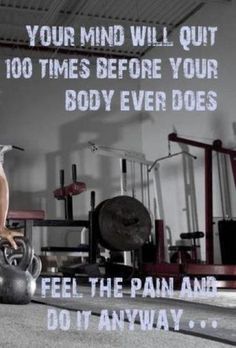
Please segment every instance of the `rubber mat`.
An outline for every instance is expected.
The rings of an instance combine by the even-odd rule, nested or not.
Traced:
[[[123,298],[102,298],[98,296],[91,298],[90,289],[83,286],[81,291],[84,298],[73,298],[69,299],[48,297],[42,298],[38,292],[34,298],[34,302],[65,309],[72,311],[91,311],[91,315],[100,318],[102,311],[107,311],[110,318],[114,315],[114,311],[118,316],[124,313],[124,318],[125,322],[129,322],[130,314],[134,314],[134,310],[138,313],[135,318],[135,323],[140,325],[143,331],[142,321],[146,311],[148,316],[154,313],[153,330],[157,328],[157,324],[161,314],[166,313],[168,330],[208,339],[212,341],[219,342],[231,345],[236,346],[236,310],[231,308],[223,308],[216,306],[201,303],[187,302],[175,299],[158,298],[154,299],[138,297],[132,298],[128,295],[124,295]],[[176,313],[182,313],[179,323],[179,328],[176,330],[173,318],[173,310]]]

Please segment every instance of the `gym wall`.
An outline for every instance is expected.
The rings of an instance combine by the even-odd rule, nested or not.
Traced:
[[[86,182],[88,191],[74,198],[74,218],[85,218],[90,206],[90,190],[96,190],[97,203],[120,192],[119,179],[119,160],[91,153],[88,144],[89,140],[102,145],[126,148],[137,151],[142,151],[142,146],[140,116],[138,113],[120,113],[117,101],[113,101],[113,112],[68,112],[64,112],[64,90],[69,89],[115,89],[136,88],[136,82],[130,80],[114,81],[99,82],[94,79],[70,81],[62,80],[40,80],[35,77],[29,80],[11,80],[1,79],[1,122],[0,137],[3,144],[16,144],[25,148],[25,153],[9,152],[5,158],[5,166],[9,180],[10,190],[10,209],[45,209],[48,218],[64,218],[64,207],[63,202],[54,200],[53,190],[59,186],[59,169],[65,169],[65,183],[71,182],[71,163],[78,163],[78,180]],[[37,227],[34,231],[35,244],[40,251],[41,245],[71,245],[80,242],[74,229],[68,229],[68,233],[63,233],[64,228],[60,233],[38,233]]]

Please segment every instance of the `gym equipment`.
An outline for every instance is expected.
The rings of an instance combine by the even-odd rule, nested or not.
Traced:
[[[227,219],[232,219],[232,210],[230,194],[229,174],[228,172],[227,157],[225,154],[217,153],[217,166],[218,170],[219,186],[221,205],[222,211],[222,216],[224,220]]]
[[[59,174],[60,182],[60,188],[54,190],[53,194],[56,199],[64,201],[65,215],[65,220],[48,220],[38,221],[40,226],[61,227],[67,227],[65,226],[74,227],[80,227],[87,228],[89,225],[89,220],[74,220],[73,211],[73,196],[78,195],[86,190],[86,184],[83,182],[77,181],[77,171],[76,164],[72,164],[72,183],[66,186],[64,184],[64,170],[60,170]],[[42,247],[40,251],[47,252],[89,252],[89,246],[84,244],[74,247],[58,247],[52,246]],[[34,226],[39,224],[35,221],[34,221]]]
[[[73,204],[72,200],[73,196],[85,191],[86,187],[85,183],[79,182],[77,180],[76,166],[74,163],[72,166],[72,179],[73,181],[70,185],[64,186],[64,171],[60,171],[60,181],[61,187],[53,192],[56,199],[63,200],[65,201],[65,219],[63,220],[48,219],[47,221],[45,218],[45,212],[42,210],[24,210],[8,211],[7,218],[7,226],[10,227],[24,228],[25,235],[29,240],[30,243],[32,243],[32,232],[34,226],[43,227],[84,227],[89,228],[89,220],[73,220]],[[21,148],[16,146],[6,145],[0,145],[0,163],[4,161],[4,153],[13,149],[24,150]],[[63,247],[43,247],[41,250],[45,252],[56,251],[68,251]],[[89,246],[82,245],[81,247],[75,248],[70,249],[69,251],[89,251],[89,255],[92,255],[89,250]],[[92,257],[89,256],[91,262]]]
[[[171,148],[169,142],[168,151],[168,155],[158,158],[149,166],[148,171],[150,172],[156,168],[157,164],[165,160],[171,159],[177,156],[182,156],[184,163],[192,159],[197,159],[197,157],[193,155],[184,149],[181,152],[171,153]],[[182,258],[191,259],[187,251],[193,250],[191,246],[187,247],[188,246],[174,246],[169,243],[169,251],[177,252],[172,256],[172,260],[179,260]],[[190,220],[197,221],[197,217],[194,213],[192,207],[192,201],[186,197],[186,212],[188,223],[189,232],[190,231],[199,229],[193,223],[191,227]],[[164,238],[165,240],[164,231],[164,226],[161,227],[161,232],[156,239],[156,245],[161,244],[163,251],[159,250],[162,256],[158,259],[163,261],[168,259],[167,250],[165,247]],[[156,189],[156,193],[157,191],[159,196],[162,195],[161,190],[162,192],[161,186],[160,179],[158,175],[158,182],[156,179],[155,184],[160,186]],[[166,220],[165,219],[163,207],[158,207],[162,212],[160,221]],[[157,227],[156,235],[160,229],[160,223]],[[188,179],[188,187],[190,190],[190,179]],[[159,198],[158,203],[163,202]],[[184,180],[186,175],[184,172]],[[196,245],[195,248],[196,250]]]
[[[200,259],[199,261],[198,258],[197,248],[200,248],[199,242],[197,245],[196,241],[204,237],[204,233],[199,231],[195,232],[181,233],[179,237],[183,240],[192,240],[192,245],[180,245],[170,246],[169,249],[170,251],[174,251],[174,253],[171,257],[170,261],[176,263],[200,263]]]
[[[118,196],[102,202],[97,209],[98,221],[98,237],[101,245],[110,250],[123,251],[129,251],[141,248],[151,233],[151,219],[147,210],[141,202],[134,198],[127,196]]]
[[[194,159],[197,159],[197,157],[191,154],[186,151],[179,151],[181,152],[173,153],[173,155],[170,151],[169,154],[166,156],[164,156],[155,160],[149,168],[148,171],[150,172],[155,166],[158,162],[171,158],[177,156],[181,155],[185,155],[190,157]]]
[[[68,220],[73,220],[73,196],[77,195],[85,191],[86,191],[86,184],[83,182],[78,182],[77,179],[77,173],[76,164],[72,164],[72,183],[66,186],[64,186],[64,170],[60,170],[60,188],[54,190],[54,197],[59,200],[63,200],[65,205],[65,219]]]
[[[95,192],[91,191],[90,202],[91,207],[88,215],[88,219],[86,220],[36,220],[32,221],[32,226],[39,226],[62,227],[84,227],[88,233],[88,244],[83,244],[73,247],[57,247],[49,246],[40,248],[44,252],[85,252],[88,254],[88,258],[87,263],[79,263],[64,267],[61,267],[59,271],[66,275],[74,276],[81,273],[86,274],[90,276],[101,276],[100,272],[96,263],[97,259],[98,243],[96,230],[95,219]],[[32,234],[32,228],[31,231]]]
[[[236,159],[236,151],[231,149],[227,149],[222,146],[221,140],[215,140],[212,145],[199,142],[184,138],[178,137],[176,133],[173,133],[168,136],[169,141],[185,144],[199,148],[203,148],[205,152],[205,231],[206,241],[205,245],[206,253],[206,263],[213,264],[214,260],[213,247],[213,190],[212,167],[212,157],[213,151],[218,153],[222,153],[230,156],[234,178],[236,179],[236,165],[235,167]]]
[[[151,221],[149,213],[142,203],[132,197],[120,196],[101,203],[101,210],[98,217],[98,208],[95,212],[95,192],[91,191],[91,209],[89,212],[87,220],[73,220],[73,196],[77,195],[86,190],[86,183],[77,182],[76,165],[72,164],[72,184],[64,186],[64,171],[60,170],[60,187],[54,191],[54,197],[65,202],[65,220],[45,220],[43,211],[27,211],[9,212],[8,217],[8,221],[14,222],[16,220],[20,220],[25,222],[25,228],[27,236],[32,240],[32,231],[34,226],[42,226],[59,227],[57,226],[84,227],[88,232],[88,245],[81,245],[71,248],[46,246],[40,249],[45,252],[63,252],[67,251],[74,252],[88,252],[88,264],[82,264],[73,265],[69,268],[63,270],[64,273],[75,275],[84,271],[91,276],[100,274],[97,265],[99,259],[98,244],[105,245],[109,250],[130,251],[140,249],[150,235],[151,229]],[[132,162],[132,190],[134,196],[135,194],[135,166]],[[124,178],[126,173],[127,167],[126,159],[123,159],[123,172]],[[141,164],[149,165],[151,163],[144,160]],[[18,256],[10,258],[16,260]],[[123,180],[123,189],[126,184]],[[110,213],[112,213],[113,219],[110,218]],[[110,242],[109,233],[112,233]],[[140,160],[144,158],[140,156]],[[110,227],[114,228],[111,231]]]
[[[7,217],[8,226],[15,226],[19,227],[19,220],[21,228],[22,222],[25,233],[31,244],[32,240],[32,232],[34,227],[72,227],[76,228],[81,227],[88,229],[89,239],[89,245],[80,245],[77,247],[68,248],[64,247],[57,247],[49,246],[40,248],[44,252],[88,252],[89,258],[89,264],[94,264],[96,261],[96,243],[92,243],[95,236],[93,220],[94,216],[93,211],[95,207],[95,193],[91,191],[91,211],[89,212],[89,216],[87,220],[73,220],[73,213],[72,196],[79,194],[86,189],[86,185],[82,182],[78,182],[76,176],[76,166],[72,165],[72,175],[73,183],[67,186],[64,186],[64,172],[60,171],[61,188],[54,191],[55,198],[65,200],[65,219],[45,219],[45,212],[41,210],[31,210],[9,211]]]
[[[41,271],[41,260],[35,255],[33,250],[27,239],[19,238],[15,238],[15,242],[20,248],[14,251],[10,246],[9,242],[2,240],[0,242],[0,303],[11,304],[27,304],[31,301],[36,289],[36,280]]]
[[[184,276],[202,276],[211,275],[218,278],[218,287],[225,287],[236,288],[236,264],[230,264],[228,257],[227,265],[214,265],[213,240],[213,186],[212,161],[213,151],[230,157],[232,170],[236,186],[236,150],[224,148],[220,140],[215,140],[212,145],[180,137],[175,133],[171,133],[168,137],[169,141],[204,149],[205,155],[205,233],[206,264],[188,263],[181,264],[150,263],[143,264],[143,270],[145,274],[162,276],[172,276],[179,280]],[[221,231],[220,233],[223,238],[228,239],[228,242],[231,243],[232,248],[225,250],[225,253],[233,253],[235,256],[235,246],[233,240],[230,236],[232,227],[235,233],[235,220],[231,225],[225,221],[220,224]],[[228,231],[228,236],[225,235]]]
[[[184,169],[183,174],[184,181],[187,188],[185,191],[186,213],[188,231],[198,231],[199,227],[198,226],[198,220],[196,206],[196,201],[194,188],[193,184],[192,173],[192,167],[193,163],[192,159],[196,160],[197,157],[188,152],[184,145],[181,152],[171,153],[171,147],[169,142],[168,147],[168,155],[156,159],[153,163],[149,168],[149,172],[156,168],[154,167],[159,163],[165,160],[171,159],[177,156],[182,156],[183,164]],[[160,218],[165,220],[163,208],[158,207],[162,212]],[[158,182],[159,187],[157,191],[161,194],[161,185],[160,178]],[[159,204],[161,201],[159,198]]]
[[[230,220],[223,220],[218,222],[219,232],[220,245],[222,258],[222,264],[231,265],[236,265],[236,221]]]
[[[98,153],[98,154],[120,159],[120,191],[121,195],[130,195],[134,198],[137,198],[138,194],[136,189],[138,181],[138,187],[140,190],[140,200],[154,219],[161,216],[163,210],[162,197],[159,191],[159,171],[158,173],[159,164],[154,164],[152,174],[152,181],[150,177],[149,167],[154,163],[147,160],[144,154],[133,151],[100,145],[91,142],[88,142],[90,150],[94,153]],[[130,252],[125,250],[124,255],[124,265],[130,265],[132,264]],[[154,196],[154,203],[152,207],[151,203],[151,197],[150,192],[151,188],[151,184],[153,184]],[[153,235],[155,233],[149,233],[149,242],[152,243]],[[128,168],[129,170],[129,176],[128,173]],[[155,226],[155,221],[153,225]]]
[[[149,212],[151,211],[150,192],[150,177],[149,168],[153,163],[152,161],[148,161],[143,153],[139,153],[137,152],[124,149],[120,149],[101,145],[96,144],[90,141],[88,144],[91,151],[98,154],[112,157],[119,158],[120,162],[120,189],[121,195],[128,195],[128,165],[130,168],[130,178],[131,196],[135,198],[137,194],[136,189],[136,176],[138,176],[136,172],[138,166],[139,166],[140,180],[141,201],[147,208]],[[155,183],[158,179],[157,178],[158,174],[157,170],[159,166],[155,164],[152,173],[153,175],[154,191],[156,187]],[[158,196],[156,192],[154,192],[156,200],[158,201]],[[153,212],[153,216],[156,216],[157,214]]]
[[[217,164],[219,183],[220,199],[221,203],[222,215],[222,220],[218,221],[219,247],[221,256],[221,260],[223,265],[236,265],[236,255],[235,251],[236,245],[236,223],[233,219],[231,197],[230,192],[229,175],[228,170],[227,157],[225,154],[217,153]],[[216,243],[218,242],[216,239]]]
[[[91,276],[100,276],[99,266],[105,267],[105,274],[110,276],[118,273],[125,277],[133,272],[133,268],[126,265],[118,265],[113,263],[112,258],[107,261],[100,256],[99,244],[107,249],[111,251],[133,251],[141,248],[150,235],[151,229],[151,221],[149,213],[142,203],[134,198],[127,196],[119,196],[103,201],[95,209],[95,192],[91,192],[91,209],[89,213],[88,225],[89,233],[89,263],[85,264],[77,264],[61,269],[63,273],[68,275],[80,273],[85,273]]]

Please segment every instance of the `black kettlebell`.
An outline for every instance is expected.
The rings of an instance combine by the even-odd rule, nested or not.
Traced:
[[[31,301],[36,289],[36,280],[41,271],[41,260],[36,256],[28,240],[20,237],[14,239],[19,249],[15,250],[11,247],[8,241],[4,240],[0,240],[0,303],[15,304],[27,304]]]

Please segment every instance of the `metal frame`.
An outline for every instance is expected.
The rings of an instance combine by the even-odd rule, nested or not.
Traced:
[[[206,245],[205,244],[206,252],[206,260],[207,264],[213,264],[214,260],[213,241],[213,186],[212,163],[212,155],[213,151],[224,154],[229,155],[231,159],[236,157],[236,150],[229,149],[222,147],[222,142],[219,140],[215,140],[212,145],[192,140],[184,138],[178,137],[176,133],[172,133],[168,135],[168,140],[173,142],[180,143],[188,145],[195,147],[204,149],[205,155],[205,223]],[[234,169],[232,164],[233,173]],[[234,172],[234,177],[236,174]]]
[[[151,211],[150,192],[150,172],[149,168],[152,166],[153,171],[152,172],[153,176],[154,194],[156,201],[161,203],[161,207],[163,207],[162,198],[158,190],[159,186],[159,171],[158,173],[159,163],[154,163],[146,159],[145,154],[133,151],[100,145],[94,143],[90,141],[88,143],[91,152],[119,159],[120,163],[120,189],[121,195],[128,194],[127,183],[127,173],[128,165],[130,165],[130,176],[131,192],[131,196],[135,198],[136,197],[135,176],[135,166],[137,163],[140,167],[140,187],[141,199],[142,203],[146,206],[149,212]],[[124,252],[124,265],[131,265],[131,252]],[[159,218],[163,218],[163,209],[159,214]],[[153,215],[156,220],[156,210]],[[163,238],[163,246],[164,244],[164,235]],[[146,195],[144,190],[146,187]],[[164,259],[164,254],[162,258]]]
[[[236,273],[236,267],[233,265],[217,265],[195,264],[188,264],[166,263],[154,264],[148,263],[150,264],[144,264],[142,269],[144,273],[152,276],[165,277],[172,277],[176,280],[176,285],[181,284],[183,277],[188,276],[193,278],[196,277],[207,276],[211,275],[216,276],[224,276],[226,275],[231,277],[234,279],[224,280],[220,280],[220,279],[216,281],[218,288],[227,288],[236,289],[236,279],[235,281]]]

